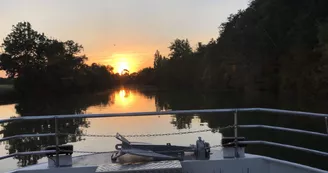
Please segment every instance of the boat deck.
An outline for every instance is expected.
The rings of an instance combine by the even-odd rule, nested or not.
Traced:
[[[89,154],[73,157],[72,164],[73,162],[72,167],[83,167],[92,166],[111,165],[113,164],[111,160],[111,154],[113,153],[101,153],[99,154]],[[142,163],[146,163],[150,161],[152,161],[148,158],[126,154],[126,155],[122,156],[115,165],[119,164],[124,166],[126,162]],[[48,169],[48,164],[49,163],[46,162],[35,165],[29,166],[22,168],[18,169],[19,171],[32,170],[37,170]],[[212,150],[210,159],[208,160],[218,160],[223,159],[223,157],[222,150],[218,149],[214,150]],[[195,160],[195,159],[191,153],[185,155],[185,160]]]
[[[43,163],[23,168],[13,171],[13,173],[26,173],[30,172],[37,173],[54,173],[58,172],[65,173],[86,173],[105,172],[109,173],[128,172],[165,172],[170,173],[168,172],[199,173],[220,173],[224,172],[241,173],[249,172],[256,173],[323,173],[327,173],[327,171],[314,168],[294,163],[267,157],[249,154],[245,154],[244,158],[223,159],[222,150],[213,150],[210,160],[204,160],[202,161],[198,160],[172,161],[150,162],[142,162],[145,160],[139,160],[137,163],[133,164],[112,163],[110,157],[110,153],[100,154],[92,154],[74,157],[73,158],[73,167],[68,167],[48,169],[48,163]],[[141,159],[139,158],[133,158],[133,156],[125,156],[125,159]]]

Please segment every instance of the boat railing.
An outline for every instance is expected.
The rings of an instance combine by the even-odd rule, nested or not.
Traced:
[[[62,135],[58,129],[59,125],[59,119],[89,118],[117,117],[136,116],[143,116],[166,115],[178,114],[181,115],[193,114],[214,113],[233,113],[234,120],[234,124],[227,128],[233,128],[234,132],[234,142],[236,150],[235,158],[239,158],[238,154],[237,149],[238,144],[258,144],[274,146],[298,150],[328,157],[328,153],[326,152],[312,149],[296,146],[266,141],[238,141],[238,129],[247,128],[260,128],[276,130],[281,131],[292,132],[311,135],[323,137],[328,137],[328,114],[306,112],[276,109],[264,108],[233,108],[229,109],[215,109],[193,110],[176,110],[153,112],[143,112],[121,113],[99,114],[85,114],[63,115],[47,115],[37,116],[15,117],[13,118],[0,120],[0,124],[3,123],[9,123],[21,121],[38,120],[54,120],[55,132],[51,133],[41,134],[23,134],[0,138],[0,142],[10,140],[21,138],[37,137],[54,136],[56,143],[56,150],[33,151],[25,152],[19,152],[11,154],[4,156],[0,156],[0,160],[12,157],[20,156],[25,155],[33,155],[56,154],[56,161],[57,167],[59,164],[59,155],[60,151],[59,144],[59,136]],[[299,129],[283,127],[264,125],[242,125],[238,124],[238,114],[244,112],[254,112],[271,113],[282,114],[290,116],[302,116],[322,118],[325,123],[326,127],[326,133],[317,132]]]

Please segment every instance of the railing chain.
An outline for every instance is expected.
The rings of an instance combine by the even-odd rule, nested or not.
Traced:
[[[111,154],[116,152],[118,151],[102,151],[104,152],[100,151],[90,151],[74,150],[75,151],[67,150],[60,150],[60,152],[70,152],[84,154]],[[220,144],[216,145],[215,145],[208,147],[211,148],[218,148],[223,146]],[[180,149],[179,151],[181,151]]]
[[[215,145],[208,147],[211,148],[218,148],[223,146],[220,144],[216,145]]]
[[[115,151],[88,151],[74,150],[73,151],[69,150],[59,150],[62,152],[70,152],[84,154],[109,154],[117,152]]]
[[[122,135],[122,136],[126,137],[130,137],[134,138],[139,137],[152,137],[165,136],[182,135],[197,133],[213,131],[216,132],[221,131],[227,129],[229,129],[235,127],[230,125],[225,127],[214,129],[206,129],[202,130],[188,131],[180,132],[164,133],[146,134],[140,134]],[[113,134],[106,135],[104,134],[78,134],[64,133],[60,133],[60,135],[66,135],[79,136],[94,137],[116,137],[116,133],[115,135]]]

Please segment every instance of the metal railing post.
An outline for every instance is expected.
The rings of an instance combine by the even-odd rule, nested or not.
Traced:
[[[234,113],[234,135],[235,151],[235,158],[239,158],[238,149],[238,125],[237,112],[237,108]]]
[[[325,122],[327,134],[328,136],[328,117],[325,117]]]
[[[58,119],[56,115],[55,120],[55,135],[56,149],[56,167],[59,167],[59,138],[58,123]]]

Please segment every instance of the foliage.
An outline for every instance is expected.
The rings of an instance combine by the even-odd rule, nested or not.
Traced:
[[[172,88],[178,88],[187,87],[191,85],[195,84],[195,76],[199,75],[200,71],[197,71],[199,66],[198,62],[200,54],[194,54],[188,40],[176,39],[169,47],[170,51],[169,58],[162,56],[158,50],[156,52],[154,56],[154,75],[150,79],[154,79],[154,82],[147,82],[150,83],[154,83],[159,86],[163,87]],[[201,52],[203,50],[200,48]]]
[[[140,84],[149,85],[154,85],[154,77],[155,79],[154,73],[154,69],[149,67],[147,68],[145,68],[139,71],[135,76],[135,81]]]
[[[4,48],[4,53],[0,55],[0,70],[5,70],[9,78],[14,78],[15,87],[20,93],[51,92],[59,93],[66,92],[78,92],[82,91],[103,89],[111,87],[113,83],[113,67],[101,65],[98,64],[86,65],[87,56],[81,54],[83,47],[71,40],[65,41],[65,42],[50,38],[32,29],[31,24],[27,22],[21,22],[14,26],[13,27],[12,32],[4,39],[4,43],[2,45]]]
[[[136,73],[125,71],[121,74],[113,74],[110,67],[94,64],[90,66],[85,64],[87,57],[81,54],[82,46],[72,41],[63,42],[55,39],[50,39],[43,34],[33,30],[30,24],[26,22],[18,23],[3,41],[4,52],[0,57],[0,69],[5,70],[10,78],[15,78],[15,88],[19,91],[37,91],[48,90],[52,92],[94,90],[107,88],[115,84],[129,84],[133,83],[151,85],[155,85],[163,88],[212,90],[229,90],[249,92],[254,90],[267,91],[275,93],[289,93],[315,98],[328,96],[328,90],[326,86],[328,82],[328,11],[324,8],[328,6],[328,1],[324,0],[309,1],[305,0],[254,0],[249,3],[249,7],[229,16],[226,22],[221,24],[219,28],[219,38],[210,40],[207,44],[199,43],[193,50],[188,39],[175,39],[168,47],[170,52],[167,58],[157,50],[154,55],[154,68],[148,67]]]
[[[219,31],[220,35],[216,40],[212,40],[207,44],[199,43],[196,48],[192,50],[188,41],[177,39],[171,43],[169,47],[170,51],[169,58],[165,58],[156,50],[154,61],[154,71],[155,75],[154,82],[158,87],[169,87],[178,89],[185,88],[189,88],[206,90],[211,89],[243,91],[246,92],[257,90],[283,93],[287,92],[299,95],[314,97],[324,97],[328,96],[328,90],[326,86],[328,83],[328,31],[328,11],[324,8],[328,6],[328,1],[324,0],[311,1],[305,0],[293,0],[289,1],[283,0],[252,0],[246,10],[240,10],[235,14],[230,15],[225,23],[222,23]]]

